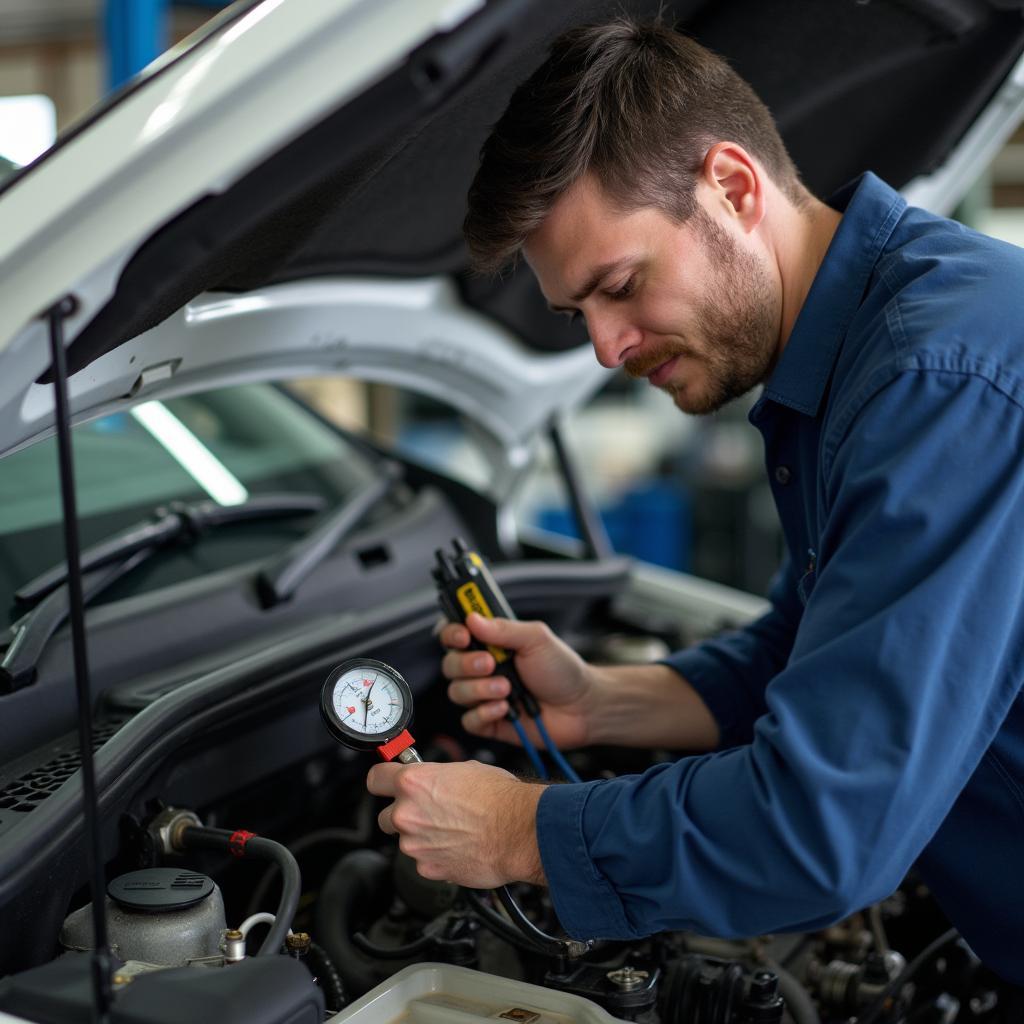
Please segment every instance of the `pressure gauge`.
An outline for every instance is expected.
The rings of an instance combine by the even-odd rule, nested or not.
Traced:
[[[386,760],[398,759],[404,762],[421,760],[412,746],[414,741],[408,730],[414,709],[411,689],[399,672],[385,663],[367,658],[357,658],[346,661],[331,671],[321,691],[320,711],[326,726],[337,741],[353,749],[364,751],[376,750]]]

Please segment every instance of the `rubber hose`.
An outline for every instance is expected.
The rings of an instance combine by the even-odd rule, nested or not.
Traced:
[[[391,865],[388,859],[376,850],[365,849],[353,851],[340,858],[323,883],[315,909],[315,934],[338,969],[350,998],[357,998],[393,973],[396,967],[391,963],[384,965],[363,953],[352,942],[352,934],[363,929],[386,912],[391,898]]]
[[[779,984],[779,991],[791,1016],[796,1024],[820,1024],[820,1017],[809,993],[796,977],[778,963],[768,961],[765,966],[777,976]]]
[[[483,924],[493,933],[521,951],[536,955],[542,952],[514,925],[492,908],[478,890],[467,890],[465,892],[468,900]]]
[[[336,843],[356,848],[367,845],[372,837],[372,828],[374,819],[372,798],[367,793],[367,798],[363,800],[358,810],[355,825],[351,828],[325,828],[303,836],[287,846],[295,857],[310,847],[323,843]],[[261,910],[268,892],[277,875],[277,868],[272,865],[264,874],[255,887],[248,901],[247,915],[251,915]]]
[[[327,952],[321,945],[311,942],[306,957],[306,961],[325,996],[326,1007],[331,1013],[340,1011],[346,1004],[345,989],[339,973],[334,963]]]
[[[957,939],[960,934],[953,928],[940,936],[919,953],[885,988],[868,1007],[863,1014],[856,1018],[856,1024],[874,1024],[885,1009],[886,1002],[914,977],[920,968],[938,953],[944,947]]]
[[[232,843],[232,839],[239,833],[226,830],[192,826],[181,831],[181,843],[186,848],[202,848],[222,850],[237,856],[267,860],[276,864],[281,870],[283,879],[282,892],[275,915],[275,920],[258,952],[257,956],[274,955],[279,953],[295,915],[301,892],[301,876],[297,862],[292,854],[281,844],[261,836],[251,836],[241,843]]]
[[[567,955],[567,942],[547,934],[533,924],[514,900],[507,886],[500,886],[494,890],[505,909],[528,942],[532,943],[536,951],[544,955],[555,957]]]
[[[387,960],[406,960],[419,955],[430,948],[433,944],[433,939],[429,936],[424,934],[413,941],[397,947],[384,947],[375,945],[361,932],[355,932],[352,936],[353,944],[367,955],[375,958]]]
[[[282,874],[282,891],[275,914],[275,921],[256,955],[276,955],[281,949],[295,916],[301,894],[301,874],[296,860],[287,848],[272,840],[257,836],[249,840],[245,850],[252,856],[272,861],[278,865]]]

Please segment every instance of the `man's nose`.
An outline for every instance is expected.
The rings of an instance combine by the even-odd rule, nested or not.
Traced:
[[[586,317],[589,334],[599,363],[606,368],[613,369],[621,366],[627,357],[629,350],[638,345],[641,339],[641,332],[624,318],[599,314],[591,314]]]

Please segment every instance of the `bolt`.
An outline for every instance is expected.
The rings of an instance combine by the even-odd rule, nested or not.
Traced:
[[[638,971],[629,964],[619,969],[611,971],[606,974],[607,979],[621,991],[626,992],[634,991],[645,983],[649,976],[649,971]]]

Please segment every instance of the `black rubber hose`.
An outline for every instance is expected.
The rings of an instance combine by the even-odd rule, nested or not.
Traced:
[[[373,821],[372,803],[369,799],[362,803],[369,813],[360,812],[356,826],[352,828],[325,828],[304,836],[289,845],[288,849],[296,856],[313,846],[323,843],[336,843],[356,848],[366,845],[372,837],[371,825]],[[260,879],[249,898],[247,917],[260,911],[272,884],[276,880],[278,873],[277,865],[271,865]]]
[[[504,917],[489,904],[481,891],[472,889],[461,889],[462,892],[483,924],[493,933],[522,951],[550,957],[574,959],[581,955],[606,948],[610,944],[602,940],[589,940],[585,943],[577,942],[573,940],[559,940],[547,935],[527,921],[531,928],[547,940],[543,945],[534,941],[524,932],[523,928]],[[525,918],[518,906],[513,904],[517,912]],[[552,948],[552,943],[556,943],[558,948]]]
[[[941,950],[959,937],[958,931],[954,928],[938,937],[916,956],[883,990],[861,1015],[855,1018],[855,1024],[872,1024],[879,1019],[889,999],[914,977],[921,968]]]
[[[375,849],[353,850],[341,858],[331,870],[321,887],[314,914],[314,933],[338,968],[350,998],[357,998],[393,973],[396,967],[391,963],[384,963],[365,954],[354,943],[351,934],[368,928],[377,919],[386,913],[391,899],[391,862]]]
[[[493,933],[518,949],[535,955],[542,952],[514,925],[490,906],[479,890],[465,889],[465,894],[468,901],[484,925]]]
[[[794,975],[778,963],[768,961],[765,966],[777,976],[779,985],[779,992],[795,1024],[820,1024],[820,1017],[810,994]]]
[[[337,968],[325,949],[316,943],[311,943],[305,958],[306,962],[323,992],[327,1010],[333,1013],[340,1011],[347,1003],[344,986]]]
[[[400,946],[390,947],[384,947],[374,944],[361,932],[355,932],[352,936],[352,941],[355,946],[367,955],[378,959],[391,960],[404,960],[416,956],[429,948],[433,945],[433,939],[426,934],[413,941]]]
[[[261,956],[277,954],[281,949],[297,909],[301,891],[301,876],[297,862],[292,854],[281,844],[269,839],[247,833],[193,826],[183,829],[180,834],[180,843],[185,848],[201,848],[221,850],[231,853],[235,856],[273,861],[281,870],[283,881],[281,895],[275,915],[275,920],[257,954]]]
[[[538,928],[529,919],[515,901],[507,886],[500,886],[494,890],[513,922],[523,934],[527,941],[533,944],[536,951],[546,955],[555,957],[567,955],[567,945],[565,941],[549,935]]]

